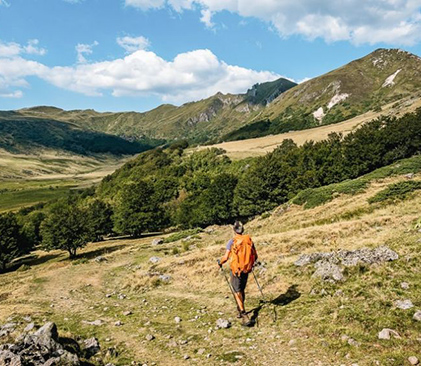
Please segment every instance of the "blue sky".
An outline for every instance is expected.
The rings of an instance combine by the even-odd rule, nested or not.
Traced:
[[[298,82],[322,74],[369,53],[380,47],[398,47],[421,56],[421,6],[419,0],[346,0],[341,2],[302,0],[122,0],[0,0],[0,109],[5,110],[42,105],[52,105],[66,109],[93,109],[101,111],[149,110],[163,103],[179,104],[207,97],[219,92],[244,93],[251,85],[285,76]]]

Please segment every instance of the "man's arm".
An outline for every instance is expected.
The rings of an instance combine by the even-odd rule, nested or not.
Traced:
[[[223,257],[221,258],[220,263],[221,266],[229,260],[230,252],[231,252],[230,250],[226,250],[226,251]]]

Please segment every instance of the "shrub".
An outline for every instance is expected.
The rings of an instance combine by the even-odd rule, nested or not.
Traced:
[[[392,202],[405,200],[409,198],[413,195],[414,191],[421,189],[421,181],[405,181],[389,185],[387,188],[379,192],[374,196],[368,199],[369,204],[376,203],[392,203]]]

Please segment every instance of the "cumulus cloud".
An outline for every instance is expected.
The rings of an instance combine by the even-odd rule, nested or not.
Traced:
[[[124,36],[126,37],[121,37],[117,38],[117,42],[122,48],[126,50],[127,53],[132,53],[138,50],[143,50],[147,49],[150,45],[150,43],[148,39],[142,36],[136,37]]]
[[[257,71],[225,63],[209,50],[202,49],[179,54],[172,60],[165,60],[153,52],[145,50],[138,50],[124,57],[109,61],[95,62],[85,62],[70,66],[61,66],[49,67],[41,63],[26,59],[18,55],[11,53],[5,56],[0,56],[0,85],[4,86],[0,93],[4,95],[20,95],[16,88],[28,87],[27,77],[35,76],[57,87],[90,96],[99,96],[105,93],[110,93],[116,97],[125,96],[156,96],[167,102],[181,103],[211,96],[219,91],[225,93],[239,93],[244,92],[253,84],[274,80],[281,76],[267,71]]]
[[[8,93],[1,93],[0,91],[0,97],[7,98],[16,98],[14,99],[22,98],[23,96],[23,92],[20,90],[16,90],[16,91]]]
[[[92,54],[93,52],[92,48],[98,45],[98,42],[96,41],[92,44],[79,44],[75,47],[77,54],[77,62],[80,63],[86,63],[87,61],[86,57],[84,56]]]
[[[213,24],[211,15],[223,11],[229,11],[245,17],[254,17],[266,22],[272,27],[277,30],[281,37],[288,37],[292,35],[300,35],[310,40],[317,38],[323,39],[327,42],[346,41],[356,44],[366,44],[387,43],[393,45],[413,45],[421,40],[421,5],[419,0],[353,0],[341,1],[321,0],[317,1],[311,0],[262,0],[258,1],[252,0],[125,0],[126,5],[136,7],[143,10],[161,7],[165,5],[171,7],[177,11],[199,8],[201,9],[201,21],[207,26]]]

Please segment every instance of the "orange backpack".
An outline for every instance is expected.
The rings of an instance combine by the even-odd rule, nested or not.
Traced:
[[[237,234],[234,238],[233,244],[231,248],[231,253],[230,255],[231,259],[230,268],[234,275],[239,275],[242,273],[248,273],[252,271],[253,266],[256,259],[256,251],[252,241],[249,235],[241,235]]]

